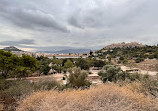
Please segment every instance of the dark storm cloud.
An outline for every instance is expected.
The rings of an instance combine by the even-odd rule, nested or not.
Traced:
[[[35,44],[35,41],[32,39],[21,39],[23,40],[15,41],[6,41],[0,42],[0,45],[9,46],[16,46],[27,45],[31,45]]]
[[[67,28],[58,21],[57,21],[53,15],[49,14],[37,9],[28,8],[24,8],[19,6],[16,6],[14,3],[14,1],[2,0],[0,0],[0,13],[1,17],[3,17],[8,20],[12,22],[14,24],[19,26],[23,28],[28,28],[29,30],[29,28],[33,29],[44,28],[49,28],[57,30],[64,32],[68,32]]]

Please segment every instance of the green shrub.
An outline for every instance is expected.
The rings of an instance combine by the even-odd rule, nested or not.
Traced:
[[[33,92],[34,91],[34,87],[32,86],[33,85],[25,81],[22,81],[20,82],[15,86],[10,87],[9,89],[5,90],[5,94],[6,93],[14,97],[19,97],[23,95],[28,95],[28,94]]]
[[[125,74],[121,69],[120,67],[113,65],[108,65],[104,66],[102,70],[98,73],[99,77],[100,75],[103,82],[109,81],[112,82],[112,81],[115,82],[118,80],[123,79],[124,81],[125,77]]]
[[[129,78],[131,81],[135,81],[138,80],[138,82],[141,78],[141,75],[137,73],[133,73],[135,74],[129,74],[128,80]]]
[[[18,98],[23,95],[26,95],[32,92],[33,92],[34,88],[33,84],[28,82],[28,81],[21,80],[7,81],[9,80],[4,80],[0,82],[1,84],[1,92],[5,93],[14,97]]]
[[[37,82],[33,83],[31,83],[25,80],[16,80],[12,81],[6,80],[0,80],[0,92],[2,92],[12,96],[16,98],[19,98],[20,96],[27,95],[35,91],[44,90],[50,90],[54,88],[55,87],[59,87],[59,84],[54,80],[49,79],[51,78],[44,78],[46,79],[42,79]]]
[[[39,82],[34,83],[34,89],[37,90],[50,90],[54,88],[54,87],[58,87],[59,85],[54,79],[50,78],[44,78],[38,81]]]
[[[68,85],[72,86],[70,87],[78,88],[88,86],[90,86],[90,82],[87,80],[88,72],[80,69],[81,68],[75,68],[77,67],[69,69],[69,73],[70,73],[68,80]]]
[[[142,58],[138,58],[134,61],[137,63],[139,63],[143,61],[145,60]]]

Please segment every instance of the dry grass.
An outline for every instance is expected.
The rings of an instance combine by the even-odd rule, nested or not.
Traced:
[[[48,91],[38,92],[34,93],[25,99],[23,101],[20,105],[18,109],[18,111],[156,111],[158,110],[158,106],[157,102],[148,97],[145,97],[143,93],[139,93],[135,90],[133,86],[138,85],[140,85],[135,83],[134,85],[129,85],[123,86],[121,87],[115,84],[100,85],[100,86],[90,88],[89,90],[69,90],[61,92],[50,90],[52,91]]]
[[[152,71],[158,71],[157,67],[158,63],[158,60],[154,59],[146,59],[145,61],[135,64],[136,66],[134,67],[136,67],[143,70]]]
[[[2,111],[4,106],[2,106],[4,105],[0,103],[0,111]]]

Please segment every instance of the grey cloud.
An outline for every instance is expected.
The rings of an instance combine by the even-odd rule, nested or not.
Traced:
[[[84,27],[79,24],[77,19],[74,17],[72,17],[68,19],[68,22],[73,26],[83,29]]]
[[[0,45],[9,46],[16,46],[27,45],[31,45],[35,44],[35,41],[32,39],[21,39],[23,40],[15,41],[4,41],[0,42]]]
[[[24,38],[28,38],[36,40],[36,43],[34,48],[41,49],[37,47],[61,46],[84,47],[98,47],[106,45],[113,42],[129,42],[133,41],[142,42],[145,44],[152,44],[158,41],[157,35],[158,37],[158,6],[157,8],[158,0],[0,0],[0,25],[9,27],[6,30],[1,27],[0,26],[2,33],[0,33],[0,37],[4,41],[12,40],[13,37],[17,40]],[[69,33],[60,33],[63,32],[68,32],[67,28],[71,28]],[[6,36],[11,37],[5,39]],[[20,36],[24,34],[27,36]],[[18,31],[21,32],[19,35]],[[12,33],[14,34],[12,37]],[[32,30],[37,29],[39,30]],[[32,47],[32,45],[29,46]]]
[[[4,2],[4,0],[1,0],[0,3],[1,4],[0,13],[1,16],[4,17],[16,25],[17,25],[24,28],[29,28],[38,29],[39,27],[42,28],[49,28],[57,30],[64,32],[69,32],[67,28],[63,25],[61,24],[63,23],[58,22],[53,15],[49,14],[37,9],[31,9],[23,8],[15,6],[10,3],[12,1],[8,2]]]
[[[74,10],[74,11],[71,16],[74,17],[75,17],[75,23],[80,23],[80,27],[90,27],[94,28],[103,27],[115,27],[118,25],[125,25],[134,23],[138,22],[146,24],[147,23],[151,21],[149,21],[153,19],[152,23],[153,22],[157,22],[158,21],[153,18],[158,18],[158,17],[154,8],[158,2],[158,1],[153,0],[147,1],[149,0],[127,0],[123,3],[115,6],[116,5],[110,4],[108,6],[108,1],[106,0],[97,0],[99,1],[94,1],[94,4],[97,5],[93,8],[91,8],[87,7],[87,8],[82,10],[81,8],[80,10],[78,9]],[[135,19],[137,19],[144,16],[142,19],[142,21],[135,21]],[[78,27],[78,25],[75,25],[70,22],[69,22],[70,24],[75,26]],[[152,16],[152,18],[150,18],[150,20],[147,20],[150,17],[148,16]],[[112,0],[111,0],[111,2],[115,2]],[[123,0],[122,1],[122,2],[125,1],[125,0]],[[121,2],[121,0],[118,1],[120,1]],[[146,12],[148,13],[145,13]]]

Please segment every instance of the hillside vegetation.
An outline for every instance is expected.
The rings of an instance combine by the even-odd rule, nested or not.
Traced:
[[[139,47],[135,46],[137,47],[127,47],[119,48],[121,47],[110,48],[108,49],[104,48],[96,52],[97,53],[97,57],[104,59],[108,56],[110,58],[116,59],[117,57],[118,61],[116,62],[121,63],[127,63],[130,61],[128,60],[133,60],[137,63],[144,61],[144,59],[158,59],[158,46],[149,46]]]

